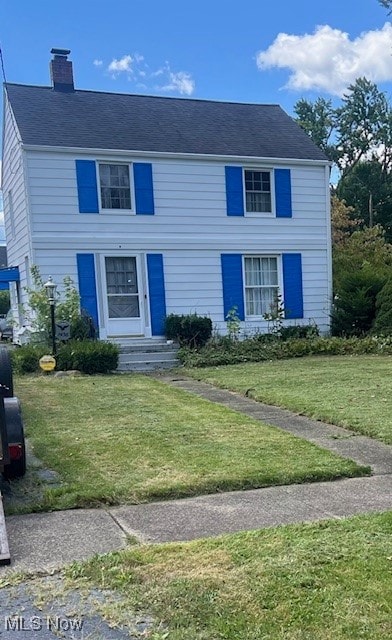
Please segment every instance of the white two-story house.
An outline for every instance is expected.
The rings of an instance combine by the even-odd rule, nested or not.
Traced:
[[[168,313],[209,315],[217,331],[226,332],[226,314],[235,306],[243,328],[249,333],[268,329],[264,317],[279,294],[282,298],[286,324],[316,323],[322,332],[328,331],[331,296],[331,254],[329,189],[329,164],[323,153],[279,106],[83,91],[74,88],[72,65],[66,50],[54,50],[50,65],[52,86],[5,84],[3,151],[3,187],[8,260],[14,280],[10,283],[13,308],[26,301],[25,286],[29,284],[30,265],[37,264],[44,279],[50,276],[60,285],[65,275],[71,276],[78,288],[82,307],[91,315],[102,339],[138,336],[151,337],[163,335],[163,320]]]

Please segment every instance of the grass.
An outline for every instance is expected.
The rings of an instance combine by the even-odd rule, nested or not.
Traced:
[[[359,356],[312,357],[259,363],[251,363],[194,370],[190,369],[187,373],[192,377],[243,393],[250,389],[248,395],[261,402],[284,407],[298,413],[351,429],[357,432],[380,440],[392,445],[392,425],[391,421],[392,405],[392,356],[378,356],[364,355]]]
[[[294,525],[232,535],[210,540],[201,540],[190,543],[142,546],[96,558],[84,564],[74,564],[67,573],[71,583],[82,588],[87,586],[112,589],[124,598],[122,606],[108,612],[113,623],[127,623],[132,615],[151,615],[157,632],[148,637],[175,640],[303,640],[386,640],[392,637],[392,513],[356,517],[341,521],[326,521],[315,524]]]
[[[188,496],[230,490],[323,480],[368,474],[368,469],[284,432],[145,376],[130,375],[65,378],[26,376],[17,379],[16,391],[21,400],[27,435],[31,442],[36,456],[60,475],[63,485],[48,490],[37,504],[26,506],[21,510],[53,509],[91,506],[100,503],[113,504]]]

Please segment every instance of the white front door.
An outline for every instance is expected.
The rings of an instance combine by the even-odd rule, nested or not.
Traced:
[[[139,336],[144,335],[144,328],[143,296],[141,290],[140,266],[138,256],[105,256],[103,274],[104,280],[106,325],[107,325],[107,337],[124,336]]]

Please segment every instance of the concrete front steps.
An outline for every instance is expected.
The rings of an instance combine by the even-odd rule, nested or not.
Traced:
[[[117,371],[122,372],[143,372],[167,369],[171,369],[177,367],[180,363],[177,357],[178,344],[168,344],[166,340],[153,338],[149,339],[141,338],[117,338],[110,341],[117,344],[120,348],[119,361]]]

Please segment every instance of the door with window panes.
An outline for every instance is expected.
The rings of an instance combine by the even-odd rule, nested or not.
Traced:
[[[106,292],[106,302],[107,332],[108,336],[113,336],[144,335],[144,328],[142,308],[142,298],[140,290],[140,270],[138,256],[117,257],[119,256],[106,256],[104,259],[104,273]]]

